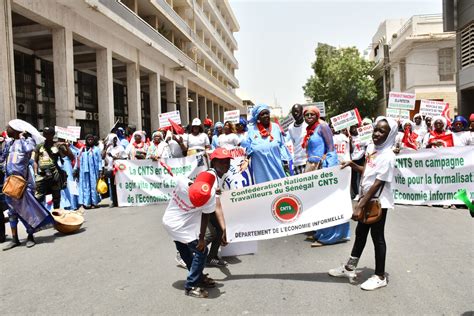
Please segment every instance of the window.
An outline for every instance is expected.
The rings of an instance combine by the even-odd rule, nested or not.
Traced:
[[[455,73],[454,67],[453,48],[443,48],[438,51],[439,69],[439,75],[440,81],[450,81],[454,80],[454,71]]]
[[[402,92],[406,90],[406,63],[405,59],[402,59],[400,62],[400,91],[402,91]]]
[[[469,25],[461,31],[461,68],[465,68],[469,66],[474,64],[474,23],[472,23]]]

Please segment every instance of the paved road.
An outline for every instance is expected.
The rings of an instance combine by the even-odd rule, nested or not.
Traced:
[[[83,231],[74,235],[62,236],[52,230],[40,232],[37,237],[38,245],[33,248],[19,247],[7,252],[0,252],[0,300],[1,314],[63,314],[72,315],[95,314],[234,314],[454,314],[471,313],[474,309],[473,221],[466,210],[445,210],[436,208],[399,206],[387,216],[386,237],[388,245],[387,268],[389,283],[388,287],[372,292],[366,292],[344,280],[328,277],[327,270],[345,261],[350,252],[352,242],[320,248],[311,248],[301,235],[260,242],[258,254],[229,258],[229,269],[208,268],[207,272],[220,283],[217,289],[210,289],[210,299],[198,299],[184,296],[183,288],[186,271],[177,267],[174,260],[175,247],[160,224],[164,206],[90,210],[87,214]],[[361,280],[373,273],[374,262],[373,247],[369,240],[359,267],[363,269]]]

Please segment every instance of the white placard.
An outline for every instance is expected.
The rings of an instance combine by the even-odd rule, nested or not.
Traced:
[[[372,139],[373,129],[373,125],[371,124],[367,124],[369,125],[365,125],[358,128],[357,129],[360,142],[368,142]]]
[[[57,138],[64,139],[68,141],[76,141],[77,138],[75,136],[68,128],[61,127],[59,126],[55,126],[55,130]]]
[[[448,103],[442,101],[422,100],[421,99],[419,113],[424,116],[428,115],[433,116],[442,115],[443,111],[449,106]]]
[[[247,106],[247,120],[249,121],[252,117],[252,111],[254,107],[255,106]]]
[[[393,118],[397,120],[410,119],[410,113],[408,110],[404,110],[388,108],[386,110],[386,116],[390,118]]]
[[[168,119],[170,119],[174,122],[178,124],[182,124],[181,123],[180,111],[170,111],[172,112],[168,112],[159,114],[159,124],[160,128],[171,126],[171,124]]]
[[[326,117],[325,102],[315,102],[313,103],[303,104],[303,108],[307,106],[316,106],[320,111],[320,117]]]
[[[389,94],[389,99],[388,108],[392,108],[406,110],[414,110],[415,106],[416,96],[416,94],[407,93],[391,92]]]
[[[239,123],[240,117],[240,110],[234,110],[230,111],[225,111],[224,114],[224,122],[230,121],[231,122],[235,124]]]
[[[67,126],[67,129],[77,138],[75,139],[80,139],[81,131],[81,126]]]
[[[347,128],[348,128],[353,125],[359,124],[361,121],[357,108],[338,115],[333,117],[331,117],[331,120],[334,130],[337,131]]]

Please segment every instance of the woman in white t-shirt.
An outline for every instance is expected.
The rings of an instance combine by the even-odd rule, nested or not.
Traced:
[[[395,157],[392,148],[398,132],[398,125],[393,119],[379,116],[376,120],[376,125],[372,136],[373,144],[368,147],[366,153],[366,164],[364,168],[351,161],[342,164],[342,168],[349,166],[362,174],[361,189],[361,197],[355,209],[353,218],[357,217],[371,199],[378,196],[382,207],[382,217],[378,222],[371,224],[364,224],[360,222],[357,224],[355,240],[350,257],[347,264],[334,269],[329,270],[329,275],[337,277],[347,277],[351,279],[356,277],[356,271],[357,264],[365,246],[369,231],[370,230],[375,250],[375,275],[371,277],[362,284],[361,288],[365,290],[374,290],[386,286],[387,282],[385,274],[385,269],[386,247],[384,235],[384,230],[387,212],[387,209],[394,207],[394,200],[391,187],[391,183],[394,177]]]
[[[184,143],[187,149],[187,155],[191,155],[211,148],[210,145],[209,139],[202,126],[200,118],[195,118],[192,122],[191,129],[191,133],[185,135],[184,139]]]
[[[230,150],[238,146],[239,146],[240,142],[239,138],[236,133],[236,129],[233,123],[229,121],[226,121],[223,128],[223,132],[222,134],[218,136],[218,141],[219,147],[221,147]]]

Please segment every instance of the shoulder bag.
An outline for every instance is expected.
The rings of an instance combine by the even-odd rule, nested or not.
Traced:
[[[21,199],[27,186],[27,182],[22,176],[16,175],[11,175],[7,177],[3,186],[2,192],[6,195],[12,198],[17,199]]]
[[[363,210],[358,214],[356,214],[352,217],[356,220],[362,223],[370,225],[371,224],[378,222],[382,217],[382,211],[381,204],[379,198],[380,195],[383,190],[385,183],[385,181],[378,192],[378,193],[377,197],[372,198],[366,205]]]

